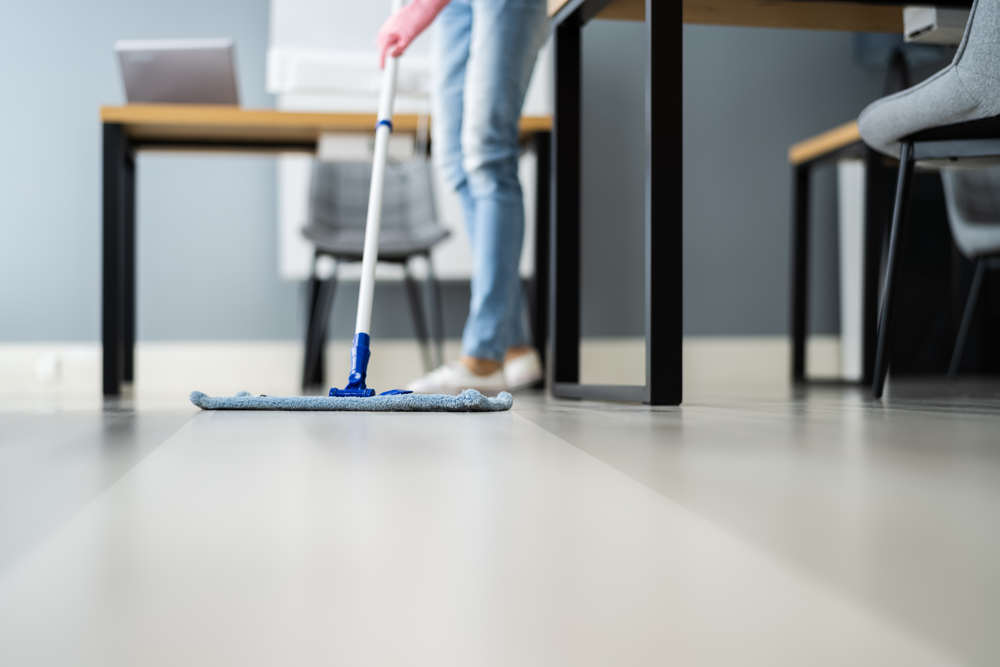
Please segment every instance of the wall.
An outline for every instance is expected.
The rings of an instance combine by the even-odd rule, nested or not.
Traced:
[[[4,62],[0,101],[4,124],[4,158],[0,166],[0,223],[3,229],[0,262],[5,279],[0,284],[0,340],[97,340],[100,329],[100,133],[98,106],[124,100],[112,47],[119,38],[197,37],[230,36],[236,38],[240,92],[244,105],[269,106],[272,102],[263,90],[268,18],[268,0],[81,0],[38,0],[28,3],[10,3],[0,27],[0,62]],[[283,320],[294,321],[296,287],[278,283],[274,276],[274,169],[272,159],[221,156],[204,159],[178,154],[143,155],[139,162],[139,335],[143,338],[283,337],[290,328]]]
[[[684,332],[694,335],[743,334],[785,334],[788,329],[788,300],[791,181],[785,153],[789,144],[853,118],[867,102],[881,94],[883,74],[856,65],[852,57],[852,34],[842,33],[686,26],[684,30]],[[583,144],[584,288],[584,331],[612,336],[642,330],[642,263],[634,261],[642,247],[643,148],[645,69],[635,66],[643,61],[646,44],[642,25],[625,22],[599,22],[584,29]],[[838,331],[836,200],[832,170],[820,172],[815,180],[812,301],[812,328],[818,332]]]
[[[8,279],[0,282],[0,340],[95,340],[99,337],[100,227],[98,105],[123,100],[110,47],[117,38],[232,36],[237,40],[241,92],[246,106],[271,105],[263,87],[269,11],[266,0],[143,1],[107,0],[70,3],[45,0],[23,4],[0,25],[0,55],[6,65],[0,101],[6,127],[0,208],[0,265]],[[789,184],[784,155],[787,144],[849,118],[880,92],[881,76],[852,63],[850,34],[687,27],[685,31],[685,317],[690,334],[783,334],[787,327],[788,226]],[[277,279],[274,162],[269,158],[151,154],[139,159],[139,337],[146,340],[296,338],[301,330],[301,289]],[[640,331],[642,294],[634,255],[641,221],[640,172],[642,105],[642,28],[632,23],[598,22],[585,31],[585,154],[585,332],[592,334],[625,334]],[[828,206],[819,220],[816,294],[821,297],[815,323],[826,332],[836,327],[836,271],[832,189],[828,181],[819,191],[817,207]],[[376,330],[387,336],[409,335],[410,326],[399,288],[385,286],[377,298]],[[449,329],[458,333],[468,288],[454,283],[447,287]],[[335,310],[335,333],[346,336],[353,318],[353,286],[347,285]]]

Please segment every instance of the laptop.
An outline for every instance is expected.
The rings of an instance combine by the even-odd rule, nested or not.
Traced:
[[[239,105],[235,71],[234,54],[235,44],[231,38],[218,39],[166,40],[120,40],[115,45],[127,102],[134,103],[212,104]]]

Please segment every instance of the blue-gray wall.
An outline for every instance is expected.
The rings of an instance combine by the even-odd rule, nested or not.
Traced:
[[[233,36],[237,41],[241,94],[248,107],[272,104],[263,87],[269,10],[267,0],[38,1],[22,4],[0,24],[0,57],[6,65],[0,101],[5,129],[5,157],[0,163],[2,242],[0,246],[0,340],[95,340],[99,337],[100,142],[97,106],[123,100],[111,46],[119,38]],[[787,313],[789,183],[785,154],[787,144],[850,118],[880,91],[881,75],[853,64],[850,34],[688,27],[685,31],[685,326],[691,334],[772,334],[786,331]],[[296,338],[301,328],[301,286],[279,282],[276,272],[275,169],[270,158],[146,153],[139,163],[139,334],[142,339]],[[598,21],[585,31],[585,331],[594,335],[640,331],[642,295],[637,257],[641,216],[642,69],[643,42],[641,25]],[[821,179],[817,200],[817,304],[814,322],[821,331],[837,326],[835,241],[832,178]],[[410,329],[399,289],[389,285],[380,290],[375,327],[385,335],[407,335]],[[336,333],[347,334],[352,318],[352,287],[346,286],[335,310]],[[467,290],[461,284],[448,287],[450,328],[457,333]]]
[[[788,321],[790,178],[785,152],[791,143],[849,120],[882,90],[882,73],[854,64],[852,34],[844,33],[686,26],[684,33],[684,315],[687,334],[785,334]],[[632,65],[642,61],[646,45],[641,24],[602,21],[584,30],[584,192],[582,205],[585,229],[584,330],[623,334],[622,327],[641,331],[642,303],[642,232],[643,164],[633,158],[643,151],[643,70]],[[836,211],[833,169],[817,175],[814,197],[814,265],[812,325],[817,332],[839,330]]]
[[[0,219],[4,230],[0,261],[5,278],[0,285],[0,340],[94,340],[100,331],[100,104],[121,103],[123,95],[112,51],[114,41],[121,38],[195,37],[230,36],[236,38],[240,91],[245,105],[270,107],[272,100],[265,92],[264,74],[269,6],[267,0],[80,0],[38,0],[9,8],[0,26],[3,72],[0,99],[4,129],[4,153],[0,165]],[[148,338],[281,337],[291,329],[281,321],[295,318],[295,287],[281,284],[275,277],[275,171],[273,161],[265,158],[201,157],[162,154],[140,157],[138,190],[139,240],[140,336]],[[230,305],[216,306],[220,296]]]

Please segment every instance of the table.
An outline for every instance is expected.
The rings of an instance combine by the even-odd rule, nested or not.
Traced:
[[[885,224],[891,214],[890,188],[893,183],[895,167],[886,165],[890,160],[865,146],[861,139],[857,122],[851,121],[792,145],[788,151],[788,161],[792,169],[791,315],[791,381],[796,384],[817,383],[832,385],[853,384],[870,385],[875,362],[879,268],[882,261],[881,247]],[[819,379],[809,377],[806,367],[806,353],[809,289],[810,225],[810,187],[813,170],[818,165],[849,157],[863,160],[865,165],[861,304],[862,318],[862,376],[854,381],[839,378]]]
[[[209,105],[156,105],[105,106],[100,109],[103,137],[102,383],[104,396],[120,395],[122,383],[134,380],[135,308],[136,301],[135,232],[135,205],[136,153],[141,150],[288,152],[315,152],[321,135],[328,132],[349,133],[372,133],[376,120],[375,113],[306,113]],[[535,342],[544,355],[548,301],[537,294],[547,294],[549,183],[548,172],[551,119],[547,116],[527,116],[521,120],[522,139],[533,144],[538,160],[536,191],[537,229],[536,250],[536,267],[532,310]],[[419,119],[418,114],[395,114],[393,119],[395,132],[416,133]]]
[[[902,0],[872,0],[852,2],[749,0],[547,0],[553,28],[556,91],[552,143],[552,240],[550,267],[550,384],[557,397],[636,401],[657,405],[679,405],[682,400],[682,207],[683,195],[682,152],[682,23],[782,28],[821,29],[899,33],[902,29]],[[645,20],[647,36],[646,131],[645,256],[645,299],[646,379],[644,385],[589,385],[580,383],[580,145],[581,27],[594,18]],[[938,0],[940,6],[969,7],[969,0]]]

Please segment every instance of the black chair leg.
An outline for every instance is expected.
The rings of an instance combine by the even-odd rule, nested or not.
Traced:
[[[428,252],[425,256],[427,267],[427,279],[430,290],[431,309],[434,329],[434,343],[436,354],[435,367],[439,367],[445,363],[444,356],[444,321],[443,302],[440,283],[436,275],[431,256]]]
[[[894,313],[904,251],[908,221],[909,191],[913,168],[913,143],[904,143],[901,148],[899,169],[889,243],[889,251],[886,265],[878,327],[876,352],[872,391],[875,398],[881,398],[889,366],[890,344],[892,337],[892,326],[895,320]]]
[[[411,271],[409,262],[403,263],[404,279],[408,294],[411,311],[418,340],[420,345],[425,371],[430,372],[433,368],[433,361],[430,349],[428,332],[423,305],[418,286]]]
[[[316,309],[321,290],[321,282],[316,272],[316,261],[314,257],[313,266],[308,285],[307,308],[305,327],[305,338],[303,348],[303,360],[301,386],[305,389],[312,384],[310,360],[315,346],[314,335],[314,324],[316,316]]]
[[[337,278],[337,267],[336,263],[330,277],[324,280],[319,278],[314,261],[313,273],[310,283],[310,312],[307,330],[302,382],[303,388],[323,386],[325,378],[325,356],[324,351],[327,338],[328,323],[335,293]]]
[[[978,301],[978,297],[986,270],[987,261],[977,258],[974,275],[964,311],[948,371],[948,376],[954,376],[958,373],[961,363],[968,334]]]

